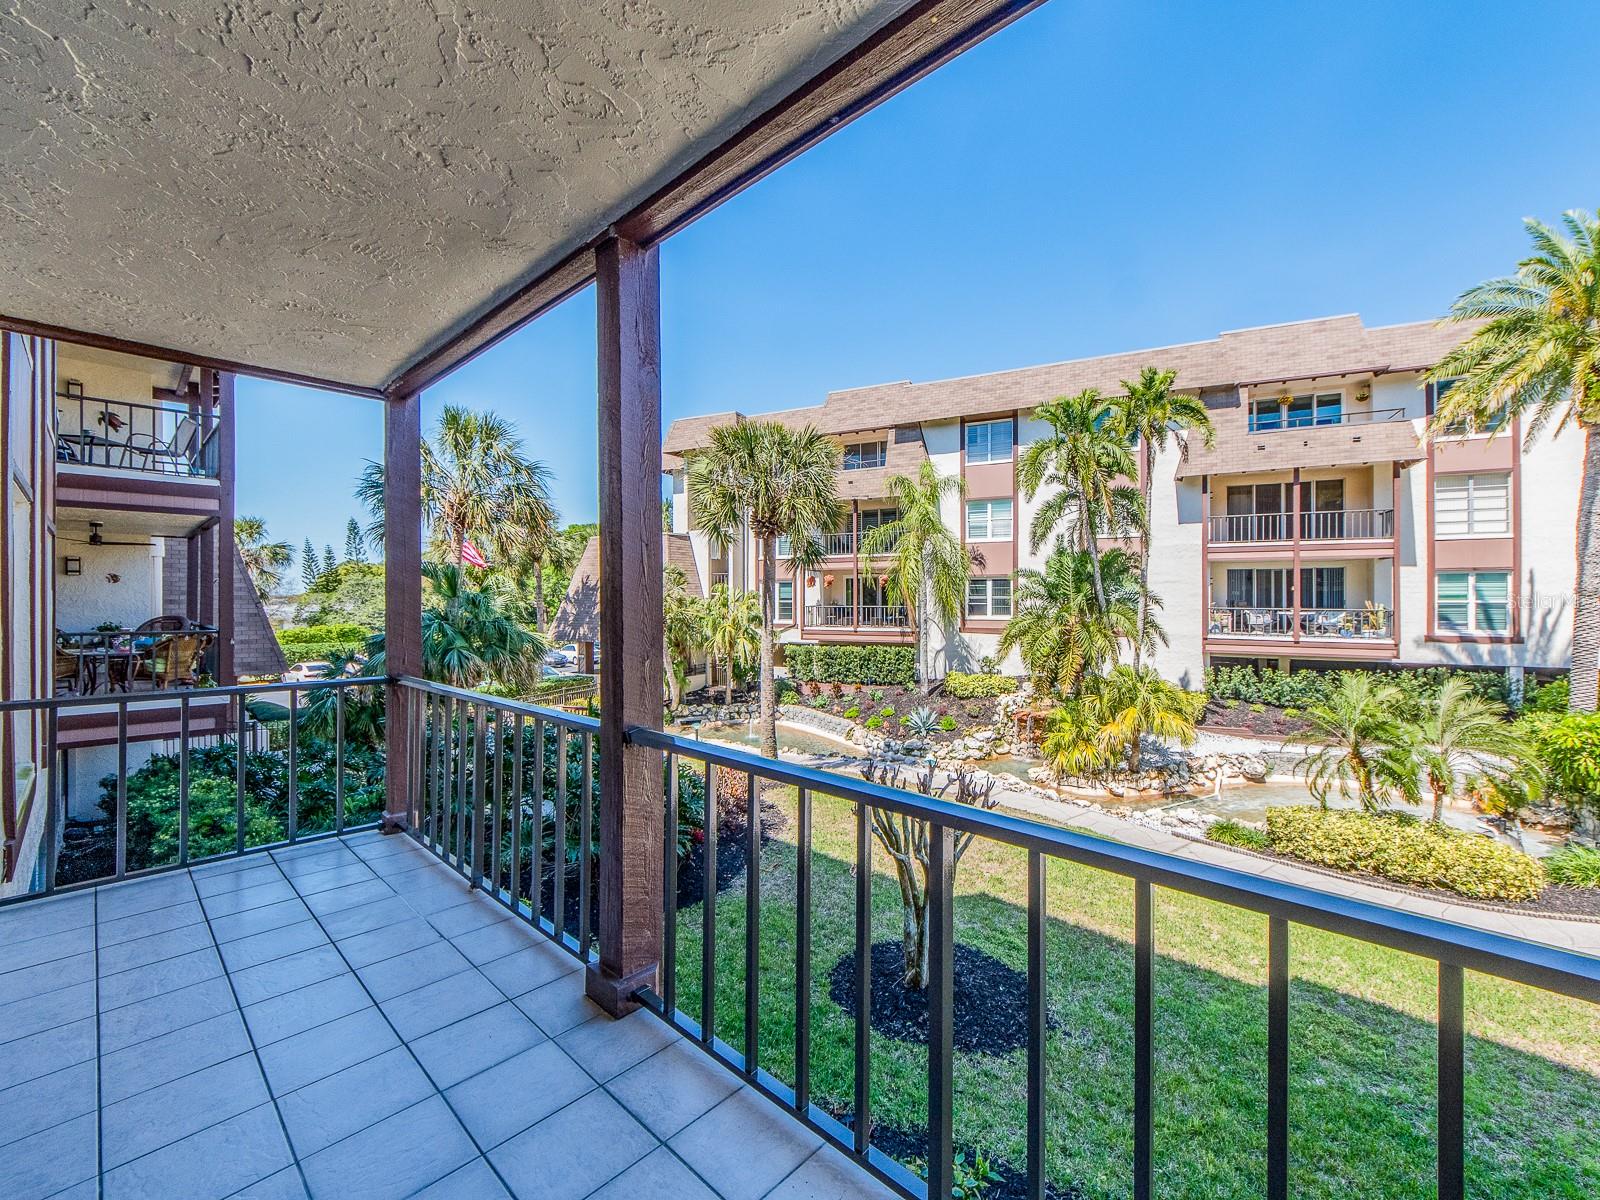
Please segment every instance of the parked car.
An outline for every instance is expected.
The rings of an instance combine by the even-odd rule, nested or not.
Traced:
[[[578,660],[575,650],[568,647],[558,647],[548,651],[544,660],[546,665],[557,668],[575,668]]]
[[[318,660],[296,662],[284,673],[283,680],[287,682],[295,682],[326,678],[332,672],[332,664],[326,661]]]

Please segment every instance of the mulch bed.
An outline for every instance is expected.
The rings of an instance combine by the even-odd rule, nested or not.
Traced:
[[[901,722],[919,708],[927,707],[939,717],[951,716],[956,722],[956,730],[940,730],[934,736],[940,738],[960,736],[989,726],[994,710],[995,698],[957,700],[940,692],[929,696],[914,688],[873,685],[854,689],[846,685],[819,684],[817,694],[825,699],[827,705],[819,710],[840,716],[851,707],[859,708],[859,715],[853,720],[863,725],[867,718],[885,707],[893,707],[895,715],[884,719],[882,731],[889,736],[902,736]],[[814,708],[814,699],[807,685],[798,704]]]
[[[871,1131],[871,1142],[877,1149],[904,1164],[915,1162],[925,1163],[927,1152],[927,1130],[909,1130],[887,1124],[875,1124]],[[1001,1179],[981,1192],[982,1200],[1028,1200],[1026,1169],[991,1157],[988,1166]],[[1044,1192],[1048,1200],[1087,1200],[1088,1194],[1073,1186],[1063,1189],[1046,1181]],[[969,1168],[975,1163],[976,1155],[975,1148],[957,1143],[956,1150],[957,1155],[964,1153]],[[853,1114],[848,1108],[830,1113],[848,1127],[853,1127]]]
[[[953,1041],[955,1050],[999,1056],[1027,1046],[1027,979],[1022,973],[978,949],[958,943],[954,950],[954,1018]],[[928,1039],[928,992],[903,988],[903,949],[900,941],[882,941],[872,945],[871,1027],[888,1038],[926,1046]],[[855,956],[853,951],[841,958],[829,972],[829,996],[848,1013],[856,1011]]]
[[[717,837],[716,886],[717,893],[725,892],[744,875],[747,863],[748,835],[747,809],[740,783],[738,795],[728,795],[729,788],[723,777],[719,776]],[[691,852],[678,866],[677,908],[681,910],[701,902],[703,898],[705,867],[705,849],[703,840],[697,838]],[[788,820],[784,811],[771,804],[763,804],[761,812],[761,842],[763,846],[787,828]],[[777,785],[761,784],[763,791]]]
[[[1280,739],[1292,739],[1305,733],[1310,727],[1301,717],[1286,717],[1282,708],[1262,704],[1262,712],[1252,712],[1250,704],[1242,701],[1233,703],[1231,708],[1226,701],[1212,700],[1207,705],[1200,722],[1200,728],[1232,733],[1237,731],[1256,736]]]

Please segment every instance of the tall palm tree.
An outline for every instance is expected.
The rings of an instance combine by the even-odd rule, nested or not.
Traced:
[[[463,565],[465,541],[472,539],[498,558],[501,553],[514,555],[538,543],[540,532],[553,530],[554,516],[549,495],[550,472],[543,463],[526,457],[513,425],[501,416],[453,405],[444,407],[431,438],[421,444],[421,499],[423,514],[431,532],[435,556],[459,568]],[[375,516],[368,536],[381,543],[385,478],[382,464],[369,461],[357,485],[356,495]]]
[[[924,461],[915,477],[896,475],[887,479],[887,491],[897,501],[897,518],[869,530],[862,539],[860,555],[867,558],[888,552],[894,556],[888,575],[891,586],[914,615],[916,623],[920,687],[925,695],[931,690],[934,674],[931,632],[935,622],[948,627],[958,622],[964,605],[970,558],[959,537],[947,526],[940,511],[945,495],[965,496],[964,482],[958,476],[941,476],[932,462]]]
[[[1140,466],[1142,504],[1147,526],[1153,504],[1154,470],[1158,454],[1166,448],[1171,433],[1176,430],[1190,430],[1200,434],[1208,448],[1214,444],[1215,431],[1207,410],[1198,397],[1174,391],[1177,371],[1144,367],[1136,381],[1122,381],[1124,395],[1114,402],[1118,423],[1124,435],[1136,448]],[[1140,564],[1140,584],[1147,588],[1151,550],[1150,535],[1147,529]],[[1140,648],[1135,644],[1133,663],[1137,668],[1140,660]]]
[[[492,577],[475,582],[453,564],[423,563],[422,570],[427,591],[422,613],[422,656],[424,673],[431,679],[460,687],[476,688],[490,682],[513,690],[528,689],[540,681],[546,645],[541,636],[527,629],[514,616],[516,600],[502,582]],[[386,636],[381,632],[368,640],[369,657],[364,674],[386,675]]]
[[[1042,486],[1054,489],[1037,510],[1030,529],[1031,548],[1036,552],[1065,523],[1077,547],[1088,554],[1095,595],[1104,608],[1098,538],[1146,530],[1145,510],[1138,489],[1123,482],[1138,471],[1132,449],[1119,426],[1111,403],[1094,387],[1073,395],[1058,397],[1037,408],[1035,415],[1051,427],[1051,434],[1030,444],[1017,461],[1017,477],[1024,496],[1031,501]]]
[[[1600,215],[1571,209],[1561,220],[1566,235],[1533,218],[1524,221],[1533,246],[1513,276],[1493,279],[1467,290],[1453,305],[1446,320],[1485,322],[1428,374],[1432,381],[1456,380],[1437,402],[1431,430],[1435,435],[1464,420],[1484,425],[1503,417],[1526,416],[1529,440],[1554,420],[1556,434],[1574,424],[1585,438],[1583,479],[1577,517],[1576,574],[1570,708],[1593,712],[1600,701]]]
[[[283,572],[292,561],[293,551],[287,542],[269,542],[265,520],[256,516],[240,516],[234,520],[234,536],[239,555],[251,579],[259,598],[264,601],[281,581]]]
[[[724,703],[731,706],[736,672],[747,669],[758,659],[761,633],[761,615],[759,598],[751,592],[730,590],[726,584],[715,584],[702,609],[703,622],[700,632],[712,660],[724,664]]]
[[[1091,684],[1101,724],[1098,738],[1104,752],[1112,759],[1126,758],[1132,772],[1137,773],[1142,769],[1142,736],[1147,733],[1189,745],[1195,741],[1195,726],[1204,709],[1206,699],[1203,693],[1188,691],[1164,679],[1152,668],[1120,664]]]
[[[1475,776],[1490,779],[1503,786],[1516,785],[1515,791],[1537,794],[1539,769],[1531,747],[1513,725],[1507,724],[1505,707],[1475,694],[1466,680],[1454,675],[1446,681],[1433,704],[1426,709],[1413,734],[1416,757],[1432,797],[1432,820],[1441,821],[1445,798],[1456,790],[1458,783]]]
[[[1124,641],[1150,651],[1167,637],[1154,616],[1162,601],[1153,595],[1146,606],[1134,557],[1120,548],[1109,549],[1097,564],[1086,550],[1070,550],[1059,539],[1042,572],[1025,568],[1018,572],[1014,612],[1002,635],[998,653],[1003,656],[1017,647],[1038,688],[1067,698],[1077,693],[1085,676],[1097,672],[1115,660]],[[1095,567],[1099,567],[1101,602],[1096,593]]]
[[[1343,672],[1325,700],[1306,709],[1303,715],[1312,728],[1305,739],[1313,748],[1296,766],[1303,772],[1312,795],[1324,809],[1333,791],[1346,798],[1353,792],[1366,811],[1378,811],[1386,800],[1395,796],[1414,801],[1421,795],[1411,732],[1395,714],[1403,709],[1404,697],[1393,685],[1377,682],[1367,672]]]
[[[742,421],[713,429],[707,447],[693,457],[689,466],[690,492],[699,525],[714,543],[737,545],[748,526],[759,550],[761,567],[760,724],[762,754],[776,758],[776,711],[773,659],[778,537],[787,536],[791,542],[791,561],[802,568],[821,559],[823,531],[834,529],[843,519],[843,508],[836,494],[836,476],[840,463],[840,447],[810,426],[795,431],[773,421]]]

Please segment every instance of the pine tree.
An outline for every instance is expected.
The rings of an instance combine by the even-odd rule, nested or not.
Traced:
[[[346,560],[352,562],[364,562],[366,552],[364,536],[357,520],[352,516],[347,523],[345,553]]]
[[[330,574],[336,570],[338,563],[332,546],[329,544],[324,547],[322,562],[322,575]]]
[[[314,588],[321,573],[321,569],[315,548],[308,537],[301,551],[301,569],[303,586],[308,592]]]

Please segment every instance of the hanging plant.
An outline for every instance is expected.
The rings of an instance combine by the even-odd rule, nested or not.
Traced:
[[[832,574],[828,574],[824,576],[824,585],[831,586],[834,582],[836,577]]]

